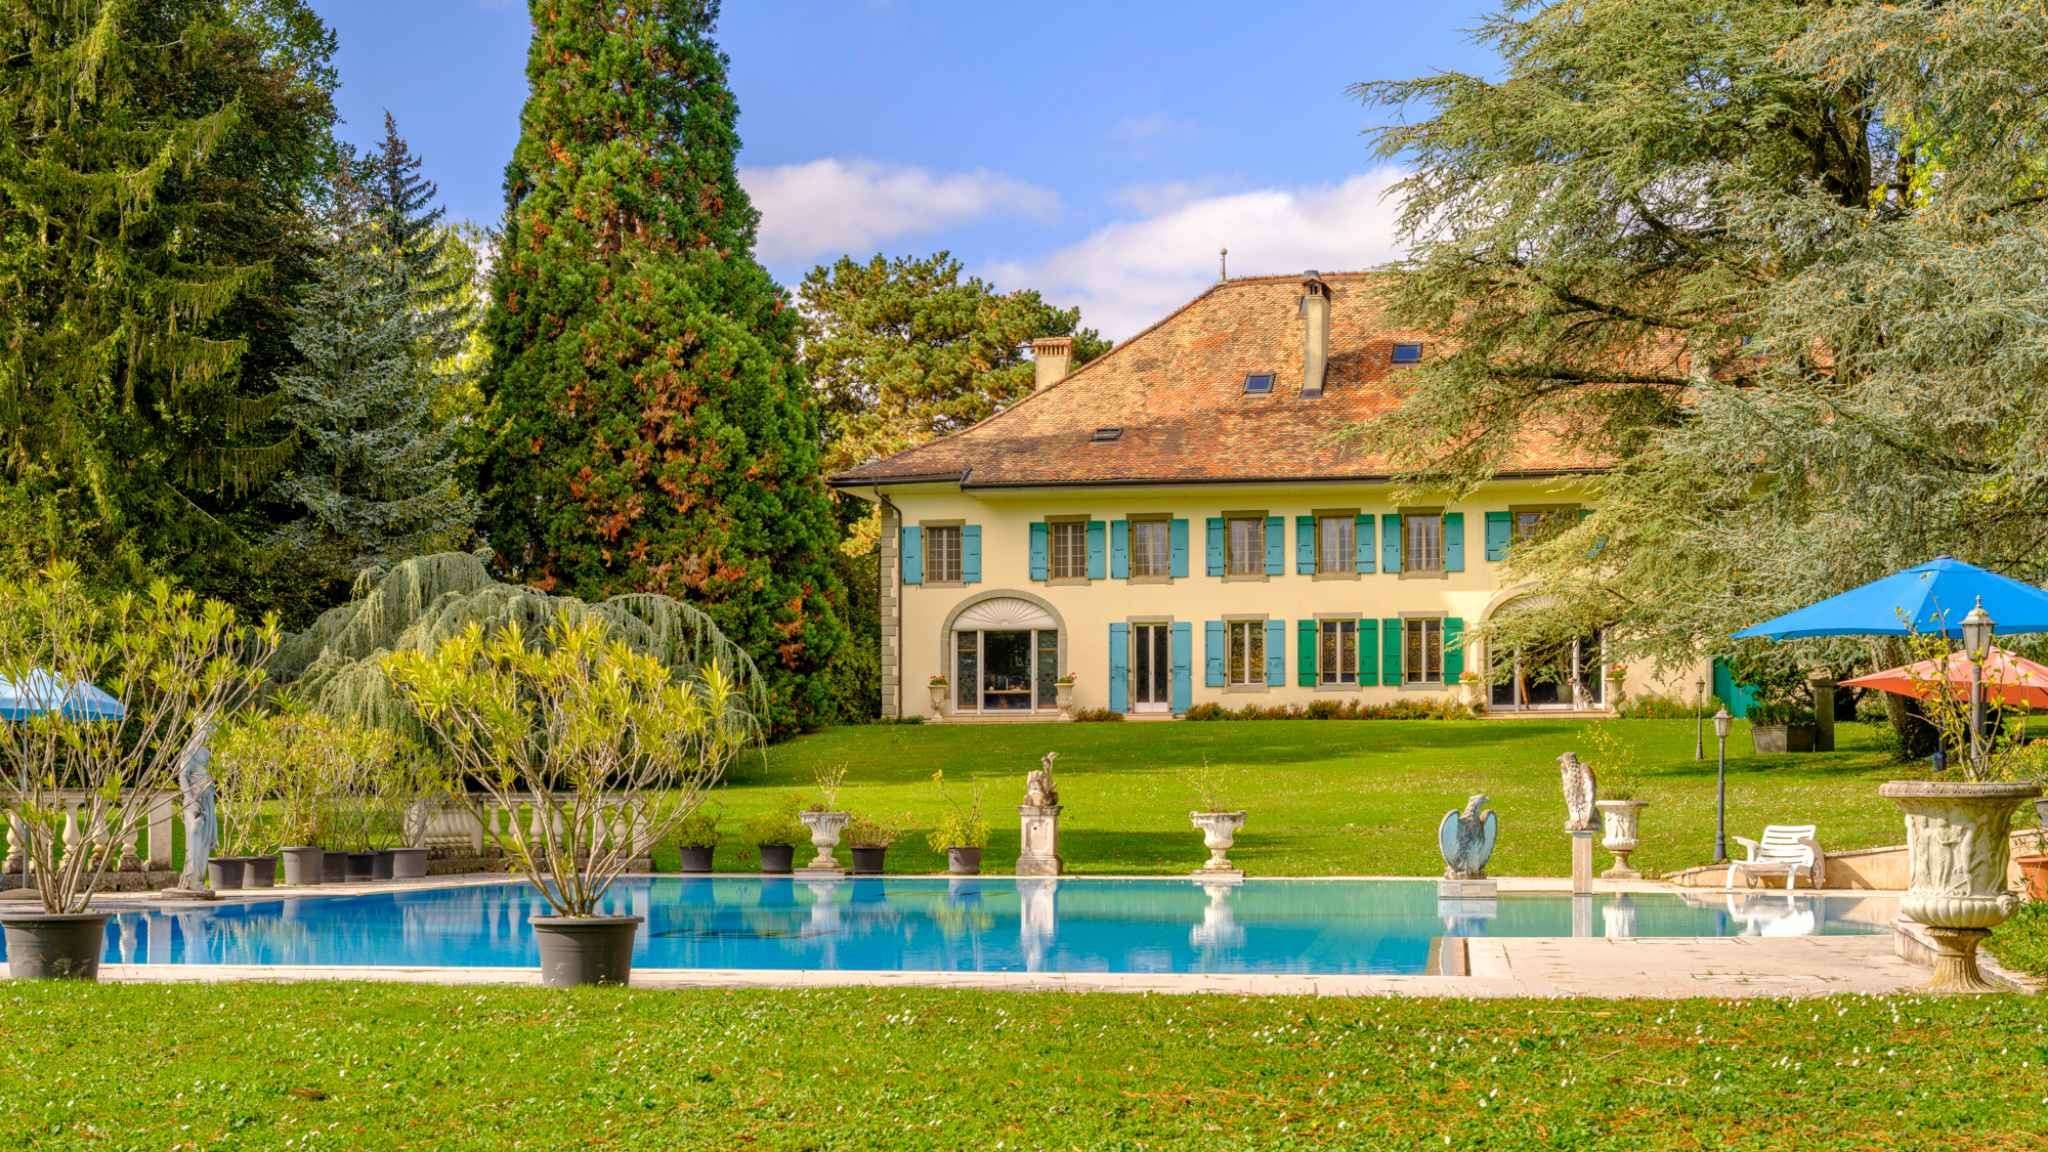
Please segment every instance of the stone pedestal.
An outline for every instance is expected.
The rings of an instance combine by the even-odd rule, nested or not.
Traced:
[[[1594,901],[1590,895],[1575,895],[1572,901],[1572,934],[1574,938],[1588,938],[1593,935]]]
[[[1835,750],[1835,705],[1836,681],[1828,668],[1816,669],[1809,680],[1809,687],[1815,708],[1815,734],[1813,740],[1813,752],[1830,752]]]
[[[1481,877],[1468,879],[1454,878],[1443,878],[1438,881],[1438,896],[1440,901],[1494,900],[1498,893],[1496,881],[1490,878]]]
[[[1571,865],[1572,891],[1574,895],[1590,895],[1592,890],[1594,854],[1593,831],[1589,829],[1571,831]]]
[[[1059,876],[1064,865],[1058,853],[1058,822],[1063,805],[1039,805],[1019,805],[1020,827],[1020,852],[1015,873],[1020,876]]]

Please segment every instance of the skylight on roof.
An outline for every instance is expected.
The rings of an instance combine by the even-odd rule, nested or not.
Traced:
[[[1122,428],[1118,426],[1103,426],[1094,430],[1091,437],[1092,442],[1111,442],[1120,439],[1122,432]]]
[[[1267,394],[1272,391],[1274,375],[1270,373],[1253,373],[1246,376],[1244,390],[1246,394]]]
[[[1394,343],[1392,348],[1391,359],[1392,364],[1408,364],[1419,363],[1422,358],[1423,347],[1421,343],[1410,342]]]

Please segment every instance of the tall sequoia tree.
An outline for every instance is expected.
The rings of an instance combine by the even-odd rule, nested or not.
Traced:
[[[761,666],[778,728],[812,724],[829,716],[829,692],[819,672],[845,640],[831,555],[836,533],[819,469],[819,421],[796,360],[798,315],[752,254],[758,218],[736,178],[736,103],[726,84],[726,59],[711,38],[719,5],[711,0],[533,0],[528,99],[506,183],[507,205],[487,327],[492,350],[481,483],[486,533],[512,575],[546,590],[594,599],[629,591],[660,592],[703,607]]]
[[[274,373],[295,360],[286,313],[313,251],[304,205],[330,147],[333,38],[302,0],[81,0],[61,4],[0,2],[0,474],[0,519],[16,561],[59,555],[77,559],[97,582],[132,582],[163,572],[238,598],[251,532],[251,496],[290,456],[294,443],[276,429]]]
[[[1594,0],[1542,5],[1515,0],[1481,29],[1504,59],[1500,80],[1455,74],[1361,86],[1377,106],[1426,112],[1382,130],[1381,151],[1413,166],[1400,191],[1412,263],[1396,304],[1411,322],[1457,332],[1457,341],[1415,372],[1402,410],[1363,434],[1412,448],[1415,477],[1464,487],[1497,473],[1511,446],[1535,427],[1617,460],[1583,525],[1511,554],[1512,573],[1535,581],[1534,608],[1491,626],[1502,640],[1573,635],[1607,624],[1631,656],[1686,658],[1724,644],[1729,630],[1945,551],[2039,581],[2048,571],[2048,224],[2047,15],[2039,4],[1986,0],[1920,5],[1686,0]],[[1824,655],[1838,661],[1889,656],[1849,645]]]

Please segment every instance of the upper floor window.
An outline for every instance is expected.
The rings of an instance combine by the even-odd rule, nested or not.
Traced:
[[[1316,572],[1320,574],[1347,574],[1356,571],[1356,520],[1352,514],[1322,516],[1318,518],[1316,538]]]
[[[1319,638],[1317,662],[1318,683],[1324,685],[1356,685],[1359,678],[1359,621],[1355,619],[1323,620],[1318,624]]]
[[[1513,539],[1518,543],[1541,538],[1562,530],[1574,523],[1578,514],[1578,507],[1569,505],[1526,507],[1513,509]]]
[[[1265,648],[1266,622],[1262,620],[1244,621],[1228,621],[1227,681],[1230,686],[1266,685],[1267,681]]]
[[[1228,518],[1226,542],[1226,574],[1231,575],[1266,575],[1266,522],[1264,515],[1255,516],[1236,516]]]
[[[945,583],[958,583],[962,581],[962,528],[956,526],[926,526],[924,530],[924,552],[925,578],[928,582]]]
[[[1055,580],[1087,578],[1087,522],[1079,520],[1066,521],[1053,521],[1048,524],[1049,546],[1049,577]]]
[[[1427,684],[1442,683],[1444,679],[1443,619],[1438,618],[1413,618],[1404,620],[1403,680],[1409,684]]]
[[[1129,542],[1129,574],[1133,577],[1166,577],[1171,575],[1170,522],[1164,519],[1134,520],[1128,522]]]
[[[1402,567],[1406,573],[1440,573],[1444,571],[1444,549],[1443,516],[1439,513],[1403,513],[1401,520],[1403,536],[1402,547]]]

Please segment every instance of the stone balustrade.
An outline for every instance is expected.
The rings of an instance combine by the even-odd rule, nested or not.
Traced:
[[[168,871],[173,867],[173,827],[180,808],[177,794],[164,791],[150,800],[145,819],[129,833],[120,847],[117,868],[121,872]],[[51,800],[65,811],[61,843],[65,854],[84,843],[87,833],[80,820],[91,819],[91,793],[83,790],[66,790],[49,794]],[[5,852],[0,872],[10,877],[27,875],[26,832],[20,817],[10,811],[0,833],[5,839]]]
[[[464,804],[445,798],[417,801],[408,819],[409,827],[424,828],[423,846],[479,853],[502,837],[509,838],[517,822],[521,820],[530,840],[538,840],[543,830],[543,821],[551,821],[553,831],[559,835],[570,799],[566,793],[550,796],[547,803],[537,803],[531,794],[516,795],[508,802],[478,797],[481,816]],[[644,819],[628,814],[622,801],[613,800],[592,816],[587,842],[606,848],[629,843],[633,856],[645,856],[654,846]]]

